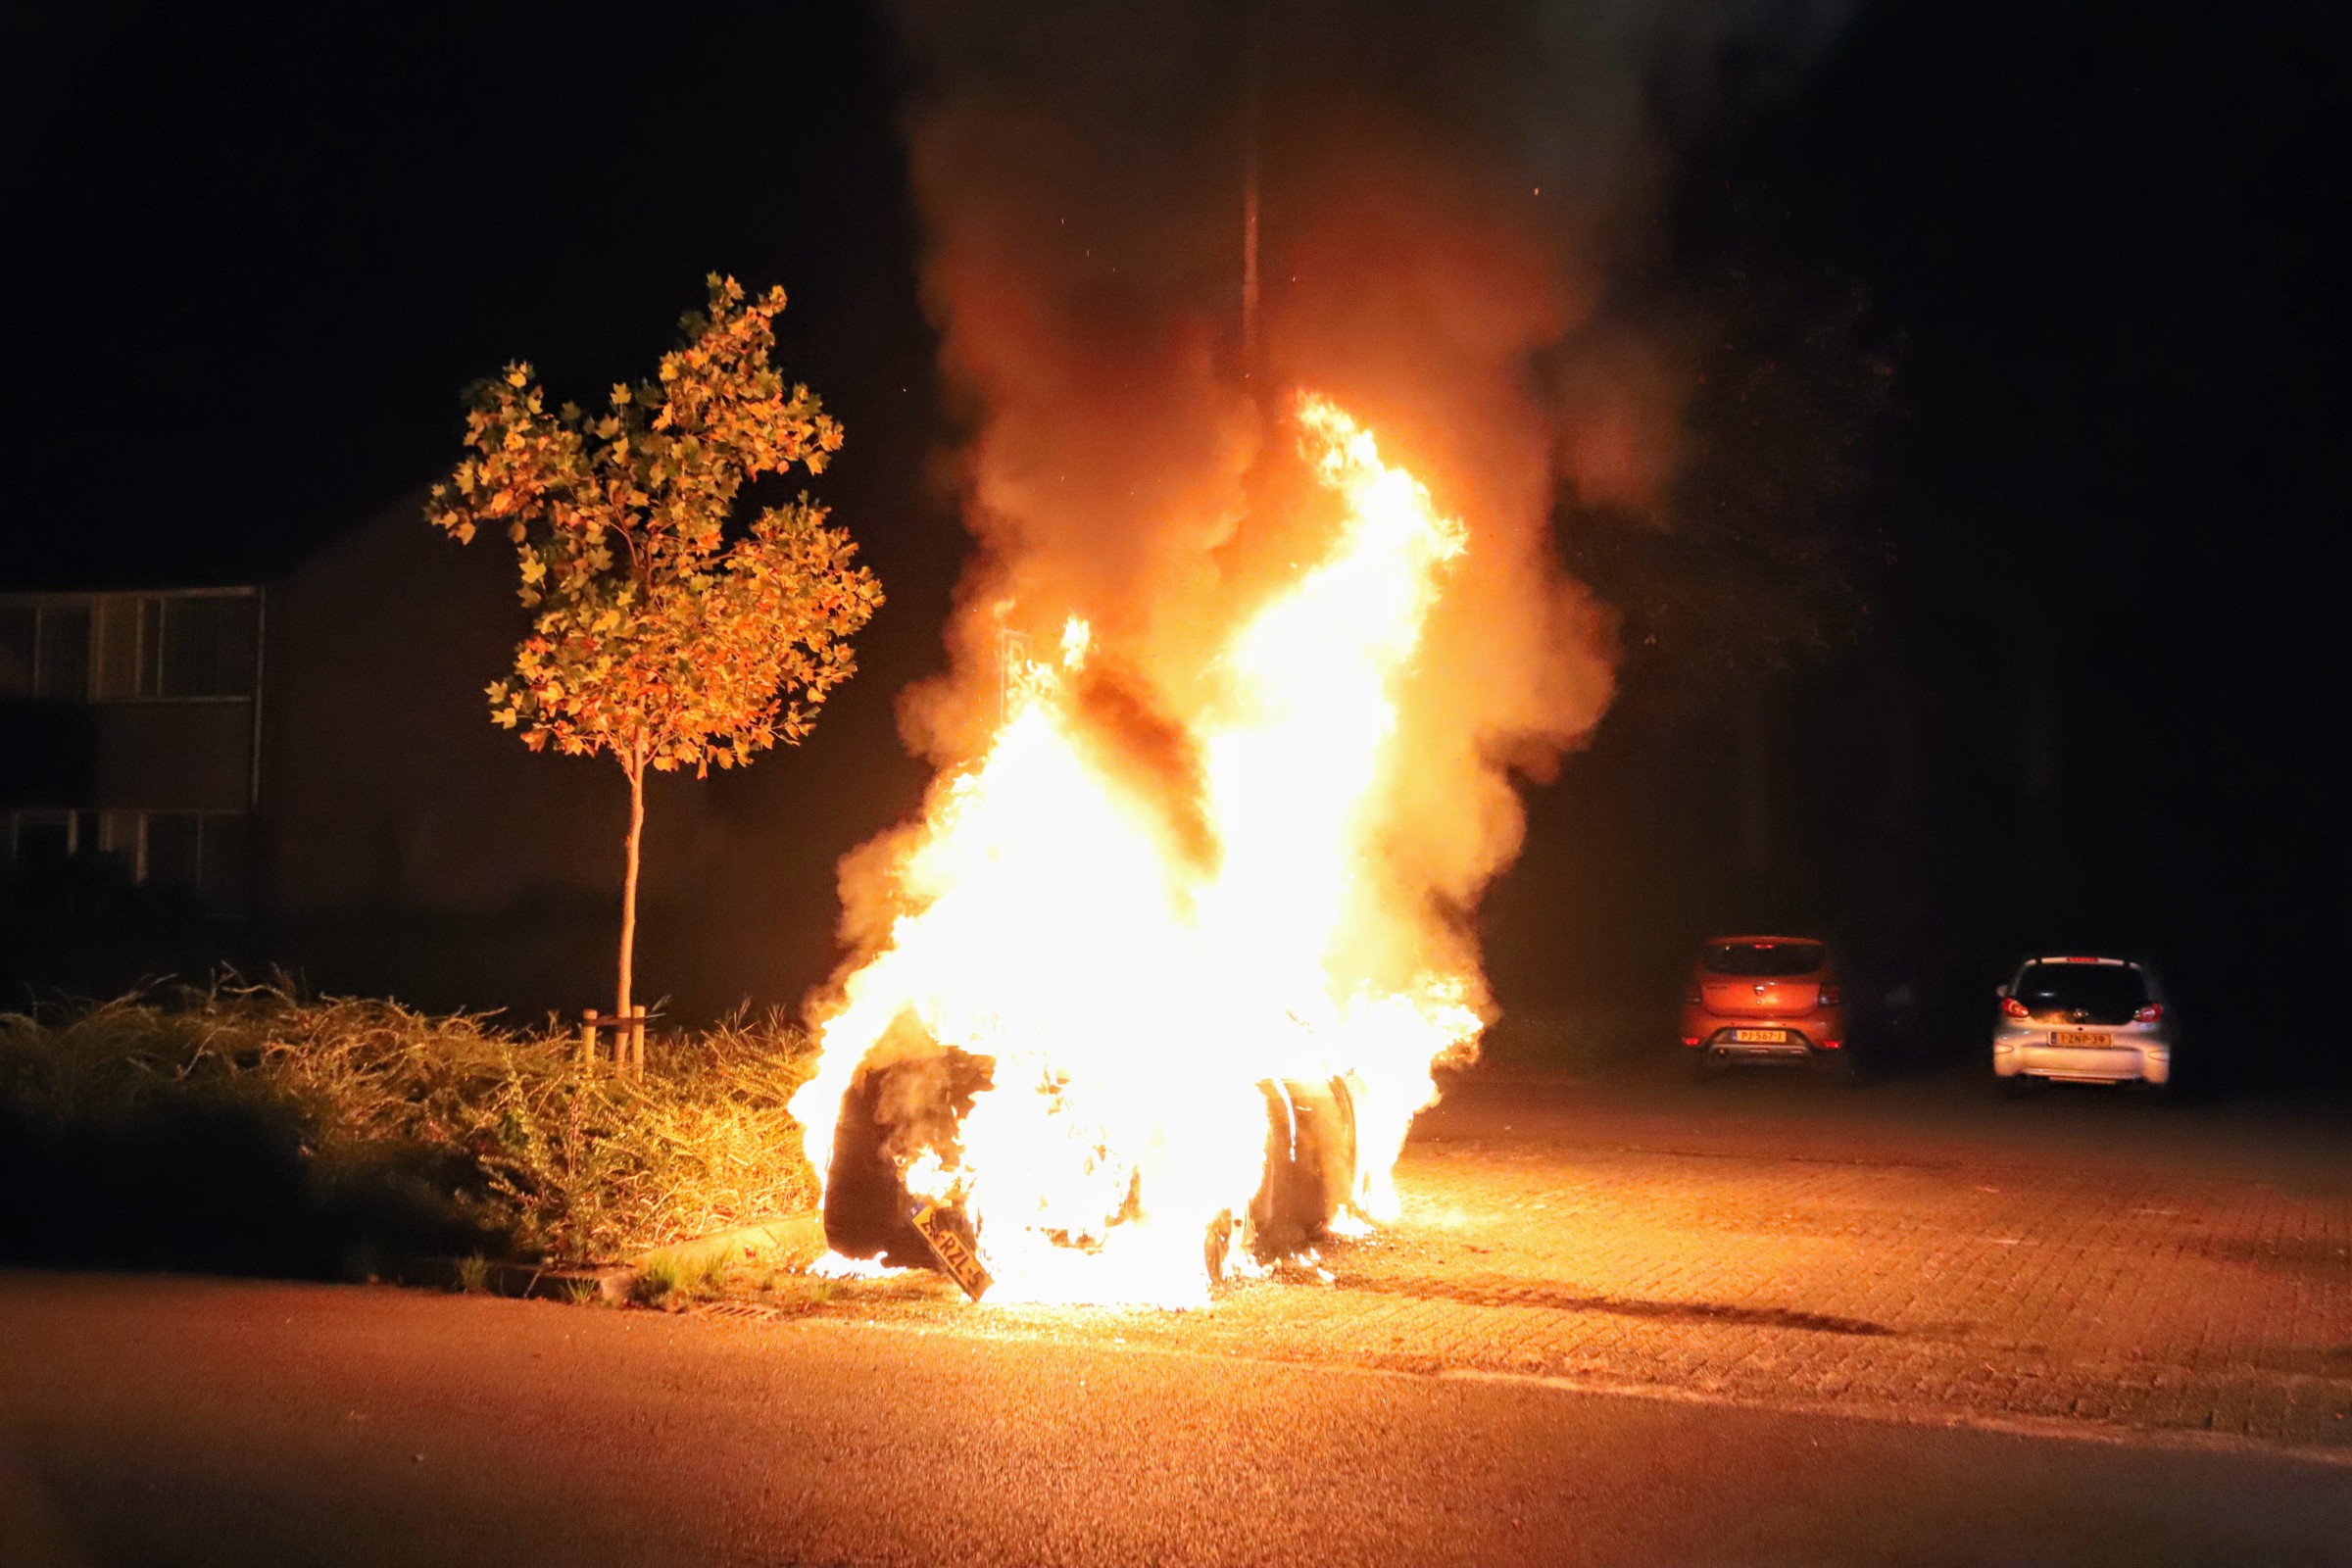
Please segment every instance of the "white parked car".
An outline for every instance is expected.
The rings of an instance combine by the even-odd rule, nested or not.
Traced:
[[[2171,1079],[2175,1022],[2155,975],[2140,963],[2110,956],[2068,956],[2028,958],[2000,991],[2000,1014],[1992,1039],[1993,1070],[2008,1088],[2029,1077],[2078,1082],[2165,1084]]]

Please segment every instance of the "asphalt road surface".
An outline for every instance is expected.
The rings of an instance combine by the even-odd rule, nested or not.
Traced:
[[[2352,1563],[2352,1467],[2322,1452],[2084,1428],[2079,1437],[1583,1391],[1526,1378],[1402,1372],[1121,1345],[982,1338],[882,1320],[812,1317],[747,1322],[360,1288],[146,1278],[0,1275],[0,1560],[8,1564],[1181,1563]]]
[[[791,1318],[853,1319],[982,1340],[1019,1339],[1438,1376],[1491,1374],[1755,1406],[1970,1424],[2087,1423],[2129,1434],[2232,1438],[2352,1454],[2352,1121],[2328,1106],[2191,1102],[2089,1089],[2004,1102],[1978,1077],[1920,1075],[1852,1092],[1788,1073],[1696,1085],[1681,1074],[1612,1078],[1481,1071],[1422,1117],[1396,1172],[1402,1213],[1367,1237],[1325,1240],[1314,1258],[1222,1293],[1210,1312],[1127,1314],[970,1303],[939,1275],[827,1285],[736,1248],[725,1311]]]

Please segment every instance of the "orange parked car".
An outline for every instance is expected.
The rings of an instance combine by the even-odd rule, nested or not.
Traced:
[[[1704,942],[1687,985],[1681,1016],[1681,1040],[1703,1071],[1740,1062],[1845,1066],[1846,1028],[1840,990],[1827,945],[1819,940],[1785,936],[1730,936]]]

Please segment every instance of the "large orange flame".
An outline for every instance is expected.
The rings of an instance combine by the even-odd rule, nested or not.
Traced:
[[[1348,950],[1381,925],[1362,906],[1383,898],[1372,802],[1402,752],[1396,696],[1464,533],[1409,472],[1383,462],[1373,435],[1329,402],[1308,396],[1298,407],[1306,458],[1343,505],[1344,524],[1327,552],[1211,654],[1201,711],[1186,720],[1206,845],[1171,828],[1167,808],[1104,766],[1078,708],[1092,635],[1073,615],[1056,658],[1023,664],[986,755],[946,786],[895,870],[900,912],[883,947],[851,974],[820,1031],[820,1070],[792,1102],[817,1171],[826,1172],[842,1099],[868,1051],[908,1017],[936,1042],[994,1060],[993,1079],[960,1122],[957,1147],[904,1172],[910,1192],[956,1203],[971,1222],[998,1299],[1195,1304],[1207,1300],[1213,1257],[1204,1244],[1247,1211],[1268,1159],[1265,1081],[1346,1079],[1357,1119],[1352,1219],[1394,1217],[1391,1171],[1414,1114],[1435,1098],[1432,1063],[1477,1038],[1474,973],[1385,973],[1381,956]],[[1236,1233],[1229,1261],[1248,1262]]]

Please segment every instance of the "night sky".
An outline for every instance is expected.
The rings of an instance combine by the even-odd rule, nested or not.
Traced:
[[[1589,751],[1536,800],[1529,849],[1484,915],[1505,1005],[1574,1009],[1663,987],[1707,926],[1806,925],[1975,1019],[2004,959],[2033,945],[2123,944],[2169,966],[2195,1014],[2252,1062],[2297,1060],[2296,1022],[2338,968],[2352,925],[2342,744],[2347,211],[2337,148],[2352,143],[2348,24],[2335,7],[1923,2],[1865,6],[1789,80],[1727,60],[1712,94],[1659,111],[1667,198],[1616,279],[1621,309],[1698,332],[1708,379],[1690,405],[1678,528],[1632,533],[1562,504],[1562,551],[1624,614],[1623,696]],[[956,427],[937,387],[896,116],[906,70],[885,16],[854,6],[197,7],[19,4],[0,23],[0,122],[6,129],[7,587],[138,585],[268,576],[433,476],[454,459],[464,385],[514,356],[583,393],[649,367],[711,269],[791,290],[779,358],[845,420],[851,445],[823,487],[891,589],[836,745],[809,756],[871,801],[793,872],[811,877],[920,787],[890,736],[889,695],[932,667],[964,539],[933,475]],[[1711,496],[1784,496],[1762,530],[1711,527]],[[1772,784],[1760,808],[1732,780],[1760,729]]]

